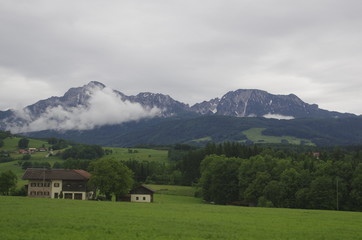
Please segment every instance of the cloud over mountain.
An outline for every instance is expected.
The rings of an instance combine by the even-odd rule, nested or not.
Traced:
[[[17,117],[24,120],[29,123],[22,126],[16,123],[10,124],[11,125],[7,128],[13,132],[25,132],[38,131],[50,129],[59,130],[81,130],[92,129],[99,126],[114,124],[118,124],[129,121],[138,120],[142,118],[153,117],[159,114],[161,110],[156,107],[150,108],[144,107],[138,103],[133,103],[127,100],[122,100],[120,96],[110,88],[104,87],[105,88],[93,87],[88,93],[89,98],[86,104],[80,104],[75,107],[69,107],[60,105],[47,107],[45,111],[38,117],[34,119],[30,111],[26,108],[15,112]]]

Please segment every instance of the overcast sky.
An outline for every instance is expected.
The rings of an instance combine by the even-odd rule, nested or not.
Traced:
[[[223,95],[230,90],[245,89],[262,89],[274,94],[295,94],[307,103],[315,103],[325,109],[362,114],[362,0],[307,0],[301,1],[279,0],[138,0],[106,1],[90,0],[78,1],[54,0],[50,1],[0,0],[0,110],[11,108],[20,108],[51,96],[62,96],[69,88],[82,86],[91,81],[99,81],[110,87],[131,96],[144,91],[167,94],[179,101],[191,104]]]

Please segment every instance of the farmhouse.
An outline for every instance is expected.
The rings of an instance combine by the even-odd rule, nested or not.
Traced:
[[[58,198],[71,199],[86,200],[91,198],[93,194],[92,192],[88,192],[86,184],[89,179],[91,175],[87,172],[83,170],[50,169],[34,168],[28,168],[25,172],[22,178],[24,180],[28,180],[28,190],[27,192],[29,197],[40,198]]]
[[[148,187],[144,185],[141,185],[135,188],[130,191],[131,201],[132,202],[153,202],[153,195],[155,191]]]

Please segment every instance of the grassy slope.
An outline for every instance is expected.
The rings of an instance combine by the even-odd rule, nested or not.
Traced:
[[[146,185],[157,192],[157,193],[171,195],[186,196],[191,197],[195,196],[195,188],[187,186],[166,185],[160,185],[148,184]]]
[[[265,128],[252,128],[245,131],[243,131],[243,133],[247,138],[255,143],[280,143],[283,141],[281,140],[286,140],[291,144],[297,144],[297,145],[301,144],[301,141],[305,141],[308,145],[314,145],[311,141],[306,139],[302,139],[290,136],[284,136],[280,137],[274,136],[267,136],[262,134],[263,129]]]
[[[4,146],[0,150],[1,151],[9,151],[11,156],[15,160],[10,162],[0,163],[0,172],[11,170],[17,175],[18,179],[18,184],[17,184],[19,188],[26,184],[26,181],[21,180],[22,174],[23,176],[24,171],[17,162],[22,160],[23,155],[16,153],[19,150],[18,145],[18,141],[22,138],[18,137],[13,137],[11,138],[6,138],[4,141]],[[47,152],[36,152],[38,153],[33,153],[31,159],[27,161],[34,162],[48,162],[52,165],[57,161],[61,160],[56,157],[46,158]],[[29,137],[29,142],[28,147],[33,148],[49,147],[50,146],[46,141],[35,139],[30,139]]]
[[[131,148],[111,148],[107,147],[103,149],[110,149],[112,150],[112,154],[108,155],[106,155],[102,158],[113,158],[126,161],[127,160],[133,160],[144,161],[142,160],[161,162],[167,162],[168,160],[168,151],[164,150],[143,149]],[[128,150],[137,151],[136,153],[129,153]]]
[[[129,153],[127,148],[107,148],[113,150],[113,154],[104,156],[104,158],[114,158],[120,160],[128,160],[133,159],[139,161],[145,160],[149,161],[166,162],[168,161],[168,151],[161,150],[145,149],[136,149],[132,148],[132,150],[137,150],[137,153]],[[24,173],[24,171],[17,162],[22,160],[23,155],[16,153],[18,150],[18,141],[22,138],[16,137],[12,138],[6,138],[4,141],[4,146],[0,150],[1,151],[5,150],[11,152],[11,157],[15,160],[11,162],[0,163],[0,173],[4,171],[11,170],[16,174],[18,178],[18,182],[17,187],[19,188],[26,184],[26,181],[21,180],[21,178]],[[63,160],[59,157],[53,156],[46,159],[47,152],[37,152],[33,153],[31,159],[27,161],[34,162],[48,162],[52,167],[55,162],[62,162]],[[29,139],[29,147],[41,148],[42,146],[49,147],[49,145],[46,141],[35,139]]]
[[[6,138],[4,141],[4,146],[0,149],[2,150],[6,150],[11,152],[19,150],[18,149],[18,143],[21,138],[19,137],[13,137],[11,138]],[[30,139],[29,137],[29,142],[28,146],[32,148],[40,148],[44,146],[44,147],[48,147],[50,146],[46,141],[35,139]]]
[[[0,197],[0,224],[2,231],[2,239],[131,239],[362,239],[362,213],[348,212],[279,209],[254,208],[210,205],[201,203],[201,200],[190,197],[161,194],[156,194],[154,203],[150,204],[118,202],[107,202],[41,199],[33,199],[21,197]]]

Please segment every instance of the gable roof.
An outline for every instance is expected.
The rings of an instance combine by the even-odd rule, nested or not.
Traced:
[[[34,168],[28,168],[22,177],[23,180],[87,180],[89,179],[91,175],[87,172],[83,170],[63,169],[54,169]]]
[[[155,190],[152,189],[144,185],[140,185],[140,186],[133,188],[130,192],[131,194],[135,194],[146,193],[151,194],[155,193]]]

